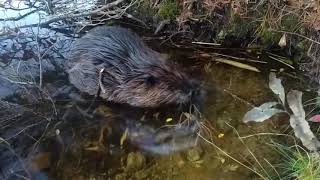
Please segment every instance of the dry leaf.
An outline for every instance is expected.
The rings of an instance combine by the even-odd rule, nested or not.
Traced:
[[[255,107],[251,110],[246,113],[243,119],[243,122],[247,123],[248,122],[254,121],[255,122],[262,122],[268,119],[274,115],[278,113],[284,112],[285,111],[276,108],[272,108],[276,105],[278,105],[278,103],[276,102],[268,102],[263,104],[259,107]]]
[[[277,78],[275,73],[273,72],[272,71],[269,75],[269,87],[273,92],[274,94],[278,95],[278,96],[280,99],[283,105],[285,105],[285,93],[284,88],[281,82],[281,79]]]
[[[317,151],[320,146],[320,143],[316,137],[311,130],[309,125],[307,121],[305,119],[305,112],[303,108],[302,101],[302,92],[294,90],[293,90],[288,93],[287,97],[287,101],[289,106],[293,113],[290,117],[290,124],[294,131],[296,137],[300,139],[302,143],[308,150],[313,151]]]
[[[284,47],[287,45],[286,41],[287,37],[286,39],[286,34],[283,34],[283,35],[280,39],[278,43],[279,46],[283,48]]]
[[[215,60],[215,61],[227,64],[240,68],[256,72],[260,72],[260,70],[255,67],[253,67],[253,66],[238,62],[226,59],[218,58],[213,60]]]

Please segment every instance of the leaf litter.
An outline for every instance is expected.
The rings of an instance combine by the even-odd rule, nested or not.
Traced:
[[[258,107],[255,107],[249,111],[244,115],[243,121],[246,123],[253,121],[256,122],[262,122],[270,118],[274,115],[280,113],[285,112],[290,115],[290,125],[293,129],[296,137],[301,140],[302,144],[310,151],[317,151],[320,147],[320,142],[311,130],[309,125],[305,118],[305,112],[303,108],[302,101],[302,91],[292,90],[287,94],[287,102],[292,112],[292,113],[281,109],[275,108],[275,106],[281,104],[276,102],[267,102]],[[281,82],[281,79],[277,78],[275,73],[271,72],[269,75],[269,87],[272,91],[272,92],[278,96],[284,109],[285,109],[285,93],[284,88]]]

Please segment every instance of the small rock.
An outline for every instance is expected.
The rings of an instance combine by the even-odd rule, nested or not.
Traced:
[[[129,152],[127,159],[126,170],[129,171],[136,171],[142,169],[146,164],[146,160],[143,154],[139,152],[131,152],[130,154]]]
[[[190,162],[194,162],[200,160],[201,158],[201,154],[202,156],[203,151],[200,147],[197,147],[193,148],[189,150],[188,150],[187,154],[187,158]]]

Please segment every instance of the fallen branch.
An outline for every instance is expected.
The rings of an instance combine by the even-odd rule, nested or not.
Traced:
[[[17,21],[22,19],[36,12],[42,10],[40,9],[37,9],[33,10],[20,16],[16,17],[4,18],[0,18],[0,21]]]
[[[122,9],[120,8],[113,10],[109,10],[109,9],[117,6],[123,2],[125,1],[123,0],[117,0],[115,1],[110,3],[91,11],[85,12],[77,12],[73,13],[73,12],[54,16],[46,21],[37,23],[24,25],[15,28],[22,29],[20,28],[38,27],[44,28],[48,27],[51,23],[57,22],[63,20],[69,19],[78,18],[96,15],[113,16],[110,18],[120,18],[128,8],[134,4],[130,2],[129,7],[126,7]],[[41,10],[39,9],[32,11],[21,16],[13,18],[1,19],[0,20],[1,21],[17,21],[35,12]],[[130,15],[128,16],[132,18]]]
[[[275,30],[271,29],[270,31],[282,33],[284,33],[297,36],[308,40],[319,45],[320,45],[320,42],[318,41],[316,41],[312,39],[298,33],[285,31],[279,30]]]

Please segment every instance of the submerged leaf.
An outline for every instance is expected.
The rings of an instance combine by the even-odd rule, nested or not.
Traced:
[[[246,64],[230,60],[226,59],[218,58],[216,59],[215,60],[215,61],[223,63],[236,67],[252,71],[256,72],[260,72],[260,70],[253,66]]]
[[[304,119],[305,117],[305,112],[303,108],[302,101],[302,92],[296,90],[292,90],[288,93],[287,98],[287,100],[288,104],[294,115],[300,118],[300,119]]]
[[[174,120],[172,119],[174,118],[167,118],[166,121],[168,123]]]
[[[288,93],[287,98],[288,104],[293,113],[290,117],[290,124],[294,131],[296,137],[300,139],[302,143],[307,149],[311,151],[315,151],[319,149],[320,147],[320,143],[311,130],[309,125],[307,121],[305,119],[305,112],[303,108],[302,101],[302,92],[294,90],[293,90]]]
[[[281,79],[277,78],[275,73],[273,72],[272,71],[269,75],[269,88],[277,95],[278,95],[283,105],[285,105],[285,93],[284,88],[281,82]]]
[[[218,136],[218,138],[223,138],[224,136],[223,132],[222,134],[221,132]]]
[[[246,123],[251,121],[258,122],[262,122],[268,119],[274,115],[278,113],[284,112],[284,111],[273,107],[279,103],[276,102],[268,102],[263,104],[259,107],[255,107],[251,110],[246,113],[243,119],[244,122]]]

